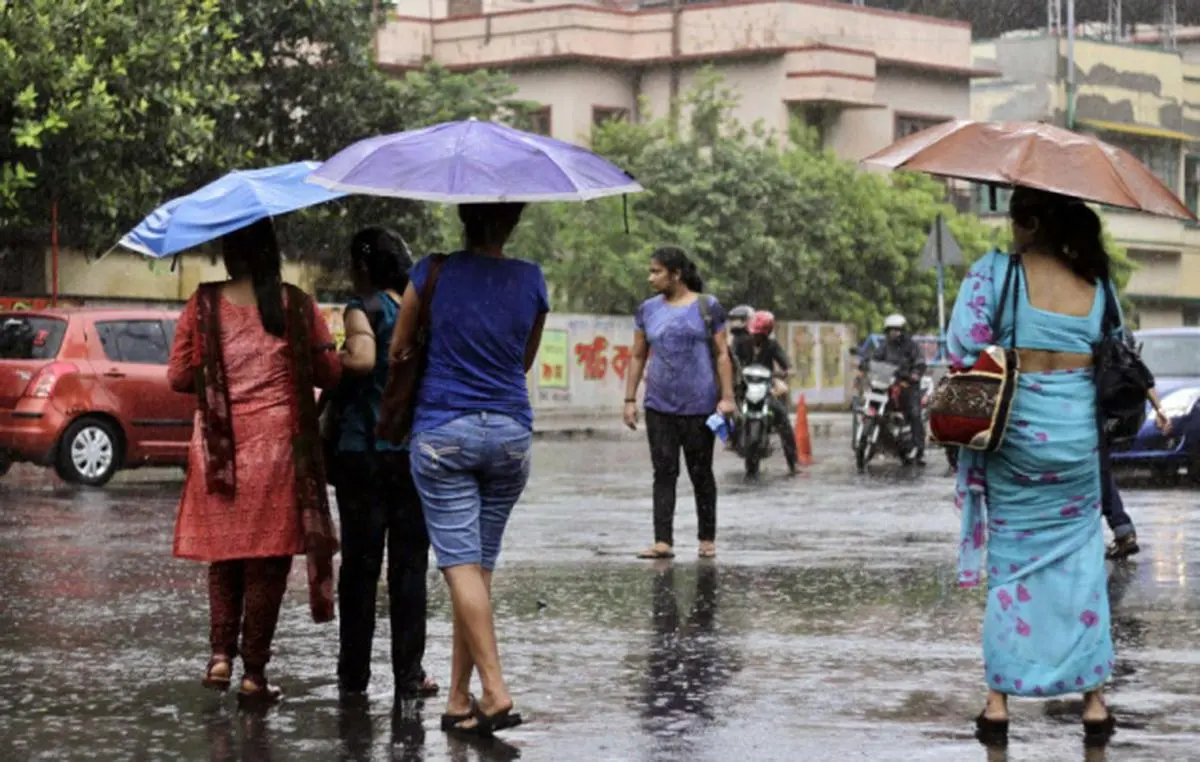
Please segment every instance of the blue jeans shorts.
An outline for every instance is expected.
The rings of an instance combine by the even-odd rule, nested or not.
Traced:
[[[491,413],[473,413],[414,436],[410,456],[413,479],[421,498],[426,525],[439,568],[476,564],[489,571],[494,569],[500,552],[502,537],[512,509],[522,494],[530,475],[532,435],[528,429],[510,417]]]

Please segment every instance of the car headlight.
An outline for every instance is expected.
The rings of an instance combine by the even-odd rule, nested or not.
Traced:
[[[1162,408],[1167,417],[1172,419],[1186,415],[1192,410],[1200,399],[1200,389],[1191,388],[1178,390],[1166,396],[1162,401]]]

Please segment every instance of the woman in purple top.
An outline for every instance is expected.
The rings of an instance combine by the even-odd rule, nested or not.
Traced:
[[[502,674],[494,628],[491,585],[506,523],[527,482],[530,471],[533,417],[525,377],[535,358],[549,306],[543,271],[535,264],[507,257],[503,247],[519,221],[524,204],[484,203],[459,206],[458,212],[465,229],[466,247],[445,259],[430,298],[428,360],[417,394],[410,450],[412,477],[421,498],[426,526],[438,565],[450,587],[454,631],[450,696],[441,724],[444,731],[487,735],[522,723]],[[429,256],[413,267],[392,343],[392,357],[404,356],[415,345],[422,294],[432,270]],[[478,701],[470,695],[471,675],[477,671],[483,688]]]
[[[699,528],[699,556],[709,558],[715,556],[717,486],[712,466],[715,436],[706,424],[714,409],[728,417],[735,411],[731,361],[727,350],[724,310],[715,298],[703,294],[703,284],[695,265],[680,248],[663,247],[651,256],[649,283],[658,294],[641,305],[637,313],[632,363],[627,378],[624,412],[625,424],[636,431],[638,416],[636,394],[649,358],[644,405],[654,474],[654,545],[639,555],[643,558],[673,558],[673,524],[681,449],[694,488]]]

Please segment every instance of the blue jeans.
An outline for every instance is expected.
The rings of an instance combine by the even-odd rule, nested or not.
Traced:
[[[494,570],[500,552],[502,536],[512,509],[524,490],[530,474],[532,433],[511,417],[490,413],[474,413],[414,436],[410,459],[413,478],[422,502],[427,529],[440,569],[463,565],[479,565],[486,570]]]

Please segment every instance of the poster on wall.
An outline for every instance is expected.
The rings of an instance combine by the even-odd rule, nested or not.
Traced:
[[[537,358],[538,378],[538,388],[564,390],[569,389],[569,335],[566,330],[554,329],[546,329],[543,334]]]
[[[790,332],[789,353],[793,363],[795,372],[792,378],[792,390],[797,391],[812,391],[818,387],[817,368],[815,357],[816,338],[814,334],[814,327],[810,324],[790,323]]]

